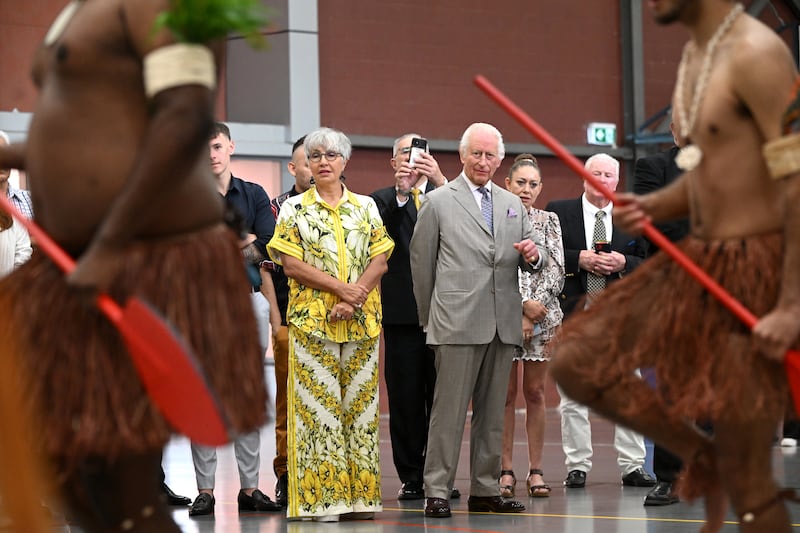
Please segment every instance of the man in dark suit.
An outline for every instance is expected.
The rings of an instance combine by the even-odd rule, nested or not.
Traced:
[[[666,186],[674,181],[682,172],[678,167],[674,160],[679,150],[678,146],[674,146],[668,150],[646,157],[641,158],[636,162],[633,192],[640,195],[649,193]],[[656,228],[672,242],[677,242],[687,235],[689,231],[689,220],[685,218],[678,220],[655,224]],[[658,251],[658,246],[645,239],[647,246],[647,257]]]
[[[413,290],[409,250],[419,207],[425,199],[425,194],[447,182],[436,161],[429,153],[423,153],[416,157],[413,165],[409,162],[412,138],[421,138],[418,134],[408,133],[395,140],[390,162],[394,172],[394,184],[372,193],[388,233],[395,242],[395,250],[388,262],[388,271],[381,280],[385,350],[384,375],[388,394],[393,461],[402,485],[398,493],[398,500],[424,499],[423,472],[429,421],[436,375],[433,351],[427,346],[424,332],[420,326]]]
[[[633,192],[640,195],[646,194],[666,186],[674,181],[682,172],[674,161],[680,147],[674,145],[671,149],[650,156],[641,158],[636,162]],[[653,469],[657,479],[657,483],[646,495],[643,502],[645,506],[660,506],[678,503],[679,499],[672,491],[673,485],[682,466],[682,462],[678,457],[657,444],[654,444]],[[683,219],[655,224],[656,228],[672,242],[677,242],[687,235],[689,231],[689,219]],[[651,256],[658,251],[658,247],[653,243],[645,239],[647,246],[647,257]],[[674,126],[671,122],[670,128],[672,131]]]
[[[624,233],[613,226],[611,219],[612,204],[586,181],[583,195],[579,198],[549,202],[545,209],[557,213],[561,225],[565,257],[565,282],[560,298],[565,318],[579,305],[588,305],[606,285],[621,278],[640,264],[645,256],[644,241]],[[591,428],[586,408],[567,397],[559,390],[561,397],[560,408],[562,430],[562,446],[565,454],[568,473],[564,483],[567,488],[583,488],[592,465]],[[656,482],[643,468],[646,453],[643,436],[616,425],[614,444],[618,454],[618,462],[624,486],[653,486]],[[607,154],[597,154],[587,159],[585,168],[609,189],[615,190],[619,181],[619,162]]]

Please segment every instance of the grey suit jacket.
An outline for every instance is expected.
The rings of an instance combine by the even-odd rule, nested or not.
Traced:
[[[532,229],[521,200],[515,195],[491,183],[494,237],[490,232],[470,189],[468,180],[462,173],[457,179],[426,195],[427,200],[421,207],[411,242],[411,266],[414,290],[421,325],[427,328],[427,343],[431,345],[454,344],[488,344],[497,333],[502,343],[522,345],[521,313],[521,298],[518,288],[518,267],[532,270],[512,245],[524,239],[533,239]],[[544,266],[547,259],[545,247],[537,242]]]

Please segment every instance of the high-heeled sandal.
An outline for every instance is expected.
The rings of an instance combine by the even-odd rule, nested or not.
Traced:
[[[515,487],[517,480],[513,471],[514,470],[501,470],[500,478],[498,480],[498,485],[503,476],[511,476],[513,480],[513,485],[500,485],[500,495],[503,497],[509,498],[514,496]]]
[[[531,469],[528,476],[526,481],[528,492],[529,497],[540,498],[545,498],[550,496],[551,488],[548,484],[531,485],[531,479],[532,475],[536,475],[543,476],[543,471],[540,469]]]

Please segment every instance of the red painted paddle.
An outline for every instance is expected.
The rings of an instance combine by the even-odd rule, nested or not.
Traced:
[[[483,76],[479,75],[474,78],[475,84],[488,96],[545,145],[571,169],[587,181],[606,198],[615,203],[617,196],[585,169],[584,165],[557,140]],[[758,320],[755,316],[720,285],[694,263],[650,223],[646,223],[643,230],[644,235],[668,255],[702,285],[723,305],[748,327],[752,329]],[[789,349],[784,360],[788,380],[792,390],[796,410],[800,413],[800,352]]]
[[[190,349],[159,313],[139,298],[130,297],[122,308],[108,294],[100,293],[97,298],[98,307],[114,325],[122,336],[141,380],[149,395],[164,417],[174,428],[194,441],[210,446],[222,445],[230,441],[224,416],[214,395],[208,386]],[[67,274],[75,269],[75,261],[58,246],[43,229],[20,214],[4,194],[0,194],[0,205],[25,227],[41,249]]]

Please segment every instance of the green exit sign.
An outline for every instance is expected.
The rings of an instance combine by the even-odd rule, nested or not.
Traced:
[[[590,123],[587,127],[587,143],[593,145],[616,146],[616,125],[612,123]]]

